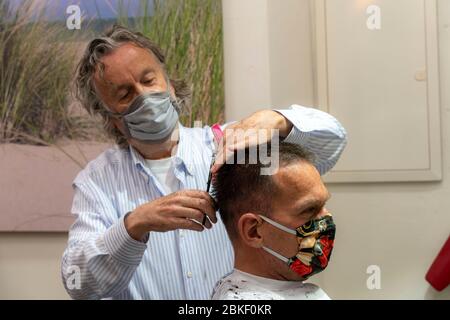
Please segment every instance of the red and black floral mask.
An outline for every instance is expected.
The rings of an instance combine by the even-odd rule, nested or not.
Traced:
[[[312,220],[294,230],[278,223],[264,216],[260,215],[261,218],[275,227],[286,232],[296,235],[299,246],[298,253],[291,258],[287,258],[267,247],[263,246],[264,250],[286,263],[287,263],[291,270],[302,276],[305,280],[311,276],[324,270],[328,265],[334,244],[336,227],[330,214],[320,218]]]

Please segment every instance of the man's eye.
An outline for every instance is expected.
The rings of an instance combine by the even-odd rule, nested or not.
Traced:
[[[144,84],[152,84],[154,80],[155,79],[147,79],[149,80],[144,80]]]
[[[319,213],[321,209],[316,207],[312,207],[307,209],[302,213],[303,216],[311,219]]]
[[[122,101],[128,97],[129,95],[129,91],[127,92],[123,95],[121,96],[120,101]]]

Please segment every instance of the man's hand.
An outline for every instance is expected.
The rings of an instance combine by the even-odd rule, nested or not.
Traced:
[[[138,207],[125,218],[125,226],[130,236],[136,240],[141,241],[149,231],[163,232],[178,229],[188,229],[198,231],[203,231],[205,227],[209,229],[212,227],[211,222],[217,223],[216,213],[213,200],[209,194],[203,191],[197,190],[183,190],[154,200]],[[209,217],[206,220],[205,226],[201,225],[205,214]],[[197,222],[191,221],[196,220]]]
[[[212,173],[214,174],[218,171],[222,164],[226,162],[228,156],[232,155],[237,150],[264,143],[272,139],[273,135],[272,130],[277,129],[279,130],[279,137],[282,138],[286,137],[292,129],[292,123],[279,113],[272,110],[261,110],[242,120],[226,127],[223,138],[219,145],[215,163],[212,168]],[[265,141],[258,140],[258,130],[262,130],[266,131],[265,137],[266,137]],[[256,135],[253,134],[241,136],[240,132],[250,130],[256,130]]]

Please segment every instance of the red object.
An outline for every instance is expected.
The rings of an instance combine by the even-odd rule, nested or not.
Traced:
[[[214,137],[216,141],[216,143],[219,143],[223,135],[223,133],[219,124],[215,123],[211,128],[214,135]]]
[[[446,288],[450,283],[450,235],[446,242],[435,259],[433,263],[427,273],[425,278],[436,290],[440,291]]]

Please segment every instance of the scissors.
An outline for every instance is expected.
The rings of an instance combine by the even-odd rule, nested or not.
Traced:
[[[209,171],[208,179],[207,183],[206,192],[210,192],[211,183],[212,179],[212,172],[211,170],[213,165],[214,165],[218,147],[221,139],[223,135],[223,132],[219,124],[215,123],[211,128],[214,136],[214,143],[215,147],[212,154],[212,158]],[[205,213],[202,223],[202,225],[205,225],[207,217]]]

